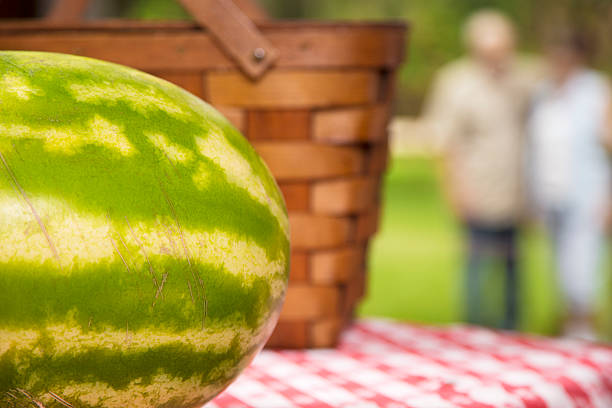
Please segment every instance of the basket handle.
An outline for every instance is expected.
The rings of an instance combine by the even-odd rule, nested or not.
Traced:
[[[233,0],[178,0],[200,27],[206,27],[220,47],[229,57],[233,59],[246,76],[252,79],[258,79],[269,69],[278,57],[278,51],[265,37],[254,24],[252,18],[261,19],[266,15],[250,0],[235,0],[243,7],[239,7]],[[59,21],[77,21],[82,19],[90,0],[57,0],[47,17],[48,20]]]
[[[263,35],[248,16],[244,14],[238,6],[231,0],[178,0],[194,18],[199,25],[207,28],[224,51],[231,56],[246,75],[252,79],[257,79],[266,72],[278,57],[278,51]]]

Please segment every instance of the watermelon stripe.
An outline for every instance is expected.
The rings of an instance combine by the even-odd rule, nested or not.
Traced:
[[[57,324],[38,329],[15,330],[0,329],[0,336],[3,340],[0,344],[0,356],[9,351],[26,352],[37,354],[45,350],[53,350],[53,354],[60,354],[75,353],[82,349],[93,348],[120,350],[126,352],[141,351],[152,346],[159,346],[177,343],[183,343],[191,347],[197,352],[207,351],[218,353],[227,352],[234,342],[238,341],[242,350],[247,351],[259,340],[257,331],[240,325],[214,327],[208,326],[203,329],[194,329],[183,331],[165,331],[161,328],[155,329],[149,327],[135,330],[128,325],[122,330],[112,330],[107,328],[101,331],[90,329],[82,329],[77,326],[62,324]]]
[[[4,90],[5,93],[13,95],[19,99],[24,100],[29,100],[31,95],[42,95],[45,93],[40,89],[33,87],[25,77],[14,73],[6,73],[2,78],[0,82],[1,85],[0,88]]]
[[[0,199],[0,223],[8,228],[0,230],[0,262],[18,261],[44,263],[52,259],[55,251],[50,251],[49,240],[53,242],[60,259],[59,269],[82,267],[102,261],[122,261],[137,269],[150,260],[181,259],[223,267],[227,272],[245,278],[245,284],[255,277],[267,277],[272,281],[278,280],[287,274],[285,257],[282,253],[275,259],[268,258],[266,251],[255,243],[231,233],[215,230],[209,232],[182,228],[174,219],[158,217],[154,225],[141,222],[130,222],[125,218],[122,223],[115,223],[106,218],[80,212],[59,200],[39,197],[29,197],[30,202],[45,223],[46,233],[34,225],[35,220],[28,205],[21,199],[13,198]],[[93,239],[97,245],[92,245],[87,239]],[[276,288],[275,297],[281,288]],[[116,243],[121,242],[121,250]]]
[[[138,88],[132,84],[120,83],[110,83],[100,84],[95,81],[89,81],[85,83],[73,83],[67,86],[76,101],[83,102],[99,105],[104,105],[122,103],[127,104],[136,111],[145,115],[152,111],[162,111],[172,116],[178,116],[181,120],[187,115],[185,111],[171,100],[152,87],[146,89]]]
[[[167,139],[164,135],[157,133],[156,134],[150,133],[146,133],[146,135],[157,148],[171,161],[177,163],[185,164],[191,162],[194,157],[193,152],[185,148],[178,144],[173,143],[167,140]]]
[[[50,389],[49,385],[89,382],[97,382],[104,383],[115,389],[125,389],[134,379],[145,385],[151,384],[156,375],[165,374],[172,378],[186,380],[193,377],[195,373],[200,373],[199,378],[201,383],[213,383],[227,380],[235,374],[234,370],[221,370],[217,367],[235,367],[251,350],[241,350],[238,343],[234,344],[224,353],[217,353],[213,351],[195,351],[189,346],[179,342],[131,352],[94,348],[81,348],[65,354],[45,354],[32,356],[12,351],[5,353],[0,360],[1,372],[17,372],[18,374],[13,383],[0,383],[0,390],[17,388],[19,384],[29,384],[28,389],[36,395]],[[21,361],[25,361],[27,372],[36,374],[30,378],[22,378]],[[172,355],[172,360],[166,357]]]
[[[201,396],[206,395],[215,395],[227,386],[227,382],[220,382],[207,385],[202,384],[198,375],[186,380],[182,380],[163,375],[156,375],[150,385],[141,385],[138,380],[134,381],[124,390],[116,390],[103,383],[72,383],[68,385],[63,385],[61,389],[38,396],[38,400],[45,404],[46,408],[65,408],[57,402],[57,397],[67,401],[75,408],[101,408],[152,407],[156,406],[163,407],[199,408],[210,399]],[[16,390],[12,390],[10,399],[6,394],[4,398],[0,393],[0,407],[4,401],[7,407],[32,407],[31,401]]]
[[[269,196],[259,177],[255,174],[246,158],[228,144],[226,139],[220,131],[215,129],[210,129],[205,138],[196,137],[196,143],[200,152],[204,157],[208,157],[222,168],[228,176],[230,182],[248,191],[253,198],[264,205],[268,205],[272,213],[279,222],[286,235],[288,234],[288,222],[286,217],[284,208],[276,201]]]
[[[160,327],[175,330],[200,329],[205,314],[204,327],[208,324],[238,324],[253,328],[261,324],[281,299],[270,297],[270,284],[265,278],[255,278],[250,286],[244,286],[241,278],[211,266],[198,265],[207,301],[206,310],[195,293],[196,283],[192,282],[193,299],[185,277],[188,273],[188,266],[185,262],[169,260],[157,265],[167,273],[162,296],[156,297],[157,290],[150,278],[145,266],[131,273],[117,274],[117,269],[125,270],[120,262],[90,265],[85,268],[76,268],[68,275],[57,275],[55,267],[49,263],[42,265],[16,262],[0,264],[0,321],[6,327],[30,328],[62,321],[70,316],[80,328],[111,328],[123,331],[127,325],[134,330],[150,327]]]
[[[115,150],[122,155],[129,156],[134,153],[134,148],[127,139],[122,129],[98,115],[94,115],[93,119],[89,122],[85,128],[80,128],[72,129],[66,128],[62,129],[54,128],[34,128],[21,124],[0,124],[0,134],[7,135],[13,140],[28,139],[41,140],[44,144],[46,150],[53,152],[59,152],[72,155],[86,145],[97,145],[102,146],[108,149]]]

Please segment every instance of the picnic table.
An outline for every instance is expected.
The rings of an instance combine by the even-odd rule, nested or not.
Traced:
[[[267,408],[314,407],[387,408],[414,407],[438,408],[453,407],[487,408],[491,407],[560,408],[612,407],[612,347],[570,339],[556,339],[498,331],[463,325],[432,327],[381,320],[364,320],[356,323],[346,331],[337,349],[303,350],[263,350],[233,385],[206,406],[212,408],[239,408],[246,407]]]

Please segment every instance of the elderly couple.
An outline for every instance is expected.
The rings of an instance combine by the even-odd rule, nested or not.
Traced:
[[[514,56],[515,34],[512,23],[503,15],[494,11],[481,11],[472,16],[466,24],[464,35],[469,52],[467,56],[442,69],[436,80],[426,108],[426,117],[443,151],[446,191],[453,208],[464,225],[467,238],[466,276],[467,320],[472,323],[482,323],[483,277],[493,258],[505,270],[505,316],[499,327],[516,329],[518,313],[517,231],[527,211],[536,214],[546,226],[555,256],[555,265],[567,308],[566,333],[579,337],[592,337],[594,308],[597,290],[612,183],[607,151],[612,138],[612,97],[605,77],[587,67],[590,44],[575,33],[561,33],[548,44],[546,64],[529,63]]]

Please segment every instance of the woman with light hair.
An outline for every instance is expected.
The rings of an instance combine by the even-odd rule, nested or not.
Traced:
[[[541,84],[536,93],[529,121],[530,148],[531,190],[537,207],[546,225],[550,235],[560,284],[567,308],[566,335],[591,339],[596,337],[593,324],[604,238],[604,231],[611,191],[612,175],[605,146],[612,143],[612,97],[608,81],[603,75],[588,68],[587,63],[591,45],[580,33],[566,32],[556,35],[548,46],[549,78]]]

